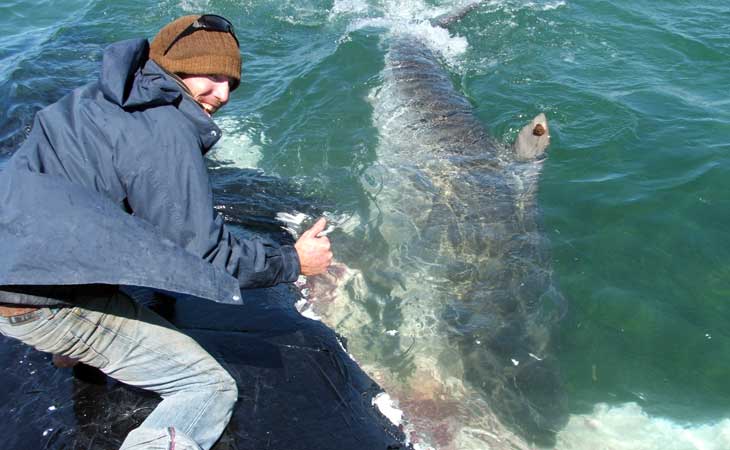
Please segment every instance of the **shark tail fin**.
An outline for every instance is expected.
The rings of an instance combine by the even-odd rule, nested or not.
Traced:
[[[432,25],[447,29],[454,24],[458,22],[473,11],[478,9],[482,4],[486,3],[486,0],[476,0],[450,13],[432,20]]]
[[[540,159],[543,155],[550,142],[550,135],[546,117],[544,113],[540,113],[529,123],[522,128],[513,144],[513,148],[517,159],[521,161],[527,161]]]

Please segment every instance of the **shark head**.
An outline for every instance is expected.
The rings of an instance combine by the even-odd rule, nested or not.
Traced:
[[[515,141],[513,147],[517,159],[523,161],[528,161],[540,159],[543,155],[550,142],[550,135],[546,117],[544,113],[540,113],[529,123],[522,128]]]

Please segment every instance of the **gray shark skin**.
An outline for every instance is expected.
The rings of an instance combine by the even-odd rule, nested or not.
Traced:
[[[547,241],[540,229],[536,190],[549,136],[545,115],[539,115],[521,131],[513,147],[505,146],[493,139],[475,115],[471,103],[458,91],[435,55],[415,37],[397,35],[391,39],[382,88],[375,95],[375,120],[381,130],[380,158],[382,183],[372,195],[377,210],[380,233],[392,251],[384,269],[399,273],[400,279],[390,287],[391,298],[398,302],[404,321],[413,320],[419,323],[399,334],[430,349],[442,344],[432,344],[434,335],[446,335],[447,341],[437,358],[448,365],[461,367],[463,378],[474,388],[483,393],[491,409],[503,423],[525,439],[540,446],[553,446],[556,432],[566,424],[568,416],[564,393],[552,347],[552,335],[566,305],[553,283]]]

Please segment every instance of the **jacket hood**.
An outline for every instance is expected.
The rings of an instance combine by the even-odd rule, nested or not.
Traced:
[[[203,155],[218,141],[222,133],[209,116],[205,115],[203,110],[173,77],[149,58],[149,42],[145,39],[132,39],[111,44],[104,52],[99,83],[104,96],[107,100],[127,110],[142,109],[165,105],[175,105],[190,121],[197,131]]]
[[[106,99],[126,109],[149,107],[174,103],[179,101],[182,94],[181,88],[177,83],[149,58],[149,42],[145,39],[132,39],[115,43],[106,48],[103,55],[100,82],[100,87]]]

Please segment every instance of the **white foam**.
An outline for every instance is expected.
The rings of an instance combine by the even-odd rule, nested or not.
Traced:
[[[468,41],[464,37],[457,35],[452,35],[448,30],[431,24],[432,20],[458,10],[474,1],[464,2],[456,2],[452,5],[442,6],[435,6],[420,0],[388,0],[379,5],[379,10],[372,10],[358,0],[340,0],[335,3],[329,16],[333,18],[344,15],[354,16],[346,29],[345,36],[340,40],[345,41],[349,34],[365,28],[381,28],[392,34],[408,34],[418,37],[433,51],[439,54],[451,65],[458,65],[458,58],[465,53],[468,47]]]
[[[549,2],[539,5],[535,5],[537,6],[543,11],[548,11],[557,9],[566,6],[566,2],[562,0],[558,0],[560,1]]]
[[[372,405],[376,406],[380,412],[396,426],[400,426],[403,422],[403,411],[399,409],[396,403],[388,394],[383,392],[379,394],[374,398],[372,400]]]
[[[664,418],[649,416],[637,403],[628,403],[612,407],[606,404],[596,404],[592,413],[583,415],[573,415],[565,428],[558,433],[556,449],[567,450],[592,448],[618,450],[651,450],[655,449],[672,450],[725,450],[730,448],[730,419],[725,419],[716,423],[695,425],[683,425]]]
[[[206,11],[210,9],[210,0],[183,0],[180,2],[180,6],[183,11],[190,14],[200,14],[200,11]]]
[[[442,56],[447,64],[453,68],[461,68],[461,58],[468,48],[468,42],[466,38],[450,32],[443,28],[430,24],[434,20],[456,14],[477,4],[491,10],[505,10],[513,13],[518,10],[529,9],[537,11],[549,11],[565,7],[568,3],[564,0],[558,0],[543,2],[504,0],[459,0],[435,4],[422,0],[388,0],[368,3],[364,0],[335,0],[329,14],[329,20],[346,19],[350,21],[344,35],[340,38],[340,42],[349,41],[349,34],[365,28],[378,28],[387,30],[391,34],[410,34],[418,37],[433,51]],[[502,25],[517,27],[518,22],[511,20]]]
[[[335,1],[330,12],[330,21],[340,16],[347,15],[360,15],[368,13],[370,10],[368,3],[364,0],[335,0]]]
[[[295,211],[291,213],[285,212],[278,212],[275,217],[280,222],[282,222],[282,228],[291,234],[295,239],[299,238],[300,233],[304,231],[302,228],[302,223],[311,217],[309,215]]]
[[[304,309],[300,312],[302,316],[311,320],[317,321],[321,321],[321,317],[315,313],[311,307],[309,307]]]
[[[262,156],[262,148],[254,142],[253,138],[248,134],[252,132],[245,118],[240,118],[228,116],[224,116],[216,119],[216,123],[223,131],[223,136],[213,149],[208,153],[208,157],[216,161],[222,165],[238,168],[257,168]],[[265,142],[265,137],[262,133],[260,141]]]
[[[422,40],[430,49],[439,53],[450,63],[455,65],[458,57],[464,54],[468,48],[468,42],[466,38],[458,35],[451,36],[450,32],[444,28],[432,26],[429,22],[423,21],[410,26],[410,32]]]

